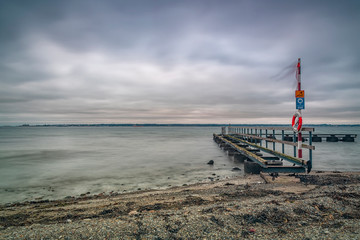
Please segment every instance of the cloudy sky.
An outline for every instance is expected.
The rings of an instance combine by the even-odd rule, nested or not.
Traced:
[[[249,0],[188,0],[110,0],[98,1],[84,0],[40,1],[0,0],[0,125],[73,123],[289,123],[295,110],[294,92],[296,87],[295,68],[297,58],[302,58],[302,85],[306,96],[306,108],[303,112],[304,123],[360,123],[360,0],[335,1]]]

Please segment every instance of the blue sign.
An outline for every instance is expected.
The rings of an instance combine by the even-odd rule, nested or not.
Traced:
[[[296,109],[305,109],[305,98],[296,98]]]

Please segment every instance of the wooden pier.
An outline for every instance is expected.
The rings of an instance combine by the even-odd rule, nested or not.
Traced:
[[[255,173],[264,172],[276,173],[285,172],[299,173],[302,172],[310,172],[312,167],[312,151],[316,149],[312,142],[336,142],[340,141],[347,142],[354,142],[357,134],[314,134],[314,128],[302,128],[302,140],[299,144],[298,138],[292,127],[274,127],[252,126],[243,126],[239,127],[229,126],[221,128],[221,134],[214,134],[214,141],[218,143],[221,148],[228,152],[229,156],[232,156],[239,161],[244,162],[245,172]],[[305,160],[303,156],[297,156],[299,147],[308,152],[308,156]],[[303,143],[307,141],[308,144]]]
[[[286,127],[260,127],[252,126],[232,127],[222,127],[222,133],[213,135],[214,141],[230,155],[239,160],[244,162],[245,173],[258,173],[262,172],[275,173],[299,173],[310,172],[312,167],[312,151],[316,149],[312,144],[312,136],[313,128],[303,128],[304,133],[306,131],[309,138],[309,144],[301,144],[301,148],[308,150],[308,159],[304,159],[296,157],[298,144],[292,128]],[[285,152],[285,145],[293,146],[293,157]],[[293,137],[292,141],[284,140],[286,135],[292,135]],[[276,151],[276,148],[280,146],[282,151]],[[281,140],[275,138],[279,135],[282,136]],[[272,144],[272,149],[268,146]]]

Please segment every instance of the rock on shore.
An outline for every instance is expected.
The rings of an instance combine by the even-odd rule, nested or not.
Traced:
[[[148,239],[222,239],[226,238],[235,239],[350,239],[360,239],[360,173],[317,173],[309,175],[301,175],[294,177],[283,175],[273,181],[265,176],[254,175],[209,183],[177,187],[159,191],[145,191],[125,194],[85,196],[54,201],[46,201],[12,204],[0,206],[0,239]]]

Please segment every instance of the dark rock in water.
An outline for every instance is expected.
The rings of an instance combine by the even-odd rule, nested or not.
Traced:
[[[232,171],[241,171],[241,169],[237,167],[233,167]]]
[[[206,164],[213,165],[215,163],[213,162],[215,161],[211,160]]]

